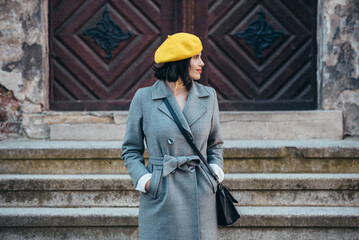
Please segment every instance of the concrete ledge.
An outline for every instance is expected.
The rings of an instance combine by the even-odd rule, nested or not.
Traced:
[[[359,227],[359,208],[331,207],[237,207],[239,214],[240,212],[241,218],[237,223],[233,226],[269,227]]]
[[[138,228],[125,226],[126,227],[103,227],[99,226],[87,227],[63,227],[9,227],[1,228],[0,233],[0,240],[52,240],[56,239],[67,240],[133,240],[138,240],[139,238]],[[343,231],[340,231],[342,237],[343,235]],[[324,238],[323,239],[330,240],[332,239]],[[332,236],[336,236],[334,233]]]
[[[77,226],[137,226],[138,222],[137,218],[138,214],[138,208],[2,208],[0,211],[0,227],[31,226],[68,226],[72,227]]]
[[[310,174],[282,173],[278,174],[274,173],[257,173],[248,174],[244,173],[242,174],[225,174],[224,184],[232,190],[300,190],[304,191],[309,190],[359,190],[359,174],[322,174],[308,173]]]
[[[72,226],[70,227],[80,226],[137,226],[138,208],[2,208],[0,211],[0,227],[25,227],[36,226],[47,227],[54,226],[58,227],[65,226]],[[241,216],[240,220],[231,227],[344,227],[359,228],[359,208],[329,207],[239,207],[237,208]]]
[[[108,124],[56,124],[50,126],[50,139],[53,140],[94,140],[98,141],[107,140],[123,140],[125,135],[126,125]]]
[[[330,158],[334,157],[345,158],[359,158],[359,139],[347,139],[345,140],[228,140],[224,142],[224,158],[282,158],[288,156],[298,155],[307,158]],[[105,158],[118,159],[121,154],[122,141],[54,141],[38,140],[34,141],[20,140],[4,141],[0,142],[0,159],[63,159],[67,158],[74,159],[82,159],[86,158],[101,159]],[[147,150],[143,156],[148,157]]]
[[[359,139],[347,139],[343,140],[242,140],[224,141],[224,169],[226,173],[342,173],[359,173]],[[22,141],[0,141],[0,174],[7,174],[51,174],[112,174],[127,173],[122,160],[120,159],[122,141]],[[148,159],[148,153],[144,152],[144,157]]]
[[[88,240],[112,240],[116,239],[127,240],[138,240],[139,238],[138,227],[94,227],[10,227],[2,228],[0,232],[0,238],[3,240],[26,240],[30,239],[43,240],[55,239]],[[284,228],[280,227],[265,227],[261,228],[257,227],[219,227],[219,239],[224,240],[294,240],[302,239],[335,240],[353,240],[358,239],[359,232],[359,228],[328,228],[306,227],[288,227]]]
[[[23,124],[24,132],[26,136],[32,139],[48,139],[50,136],[50,126],[58,124],[114,124],[114,113],[107,111],[97,111],[85,112],[83,111],[79,112],[73,111],[69,112],[47,111],[49,112],[35,113],[23,113]]]
[[[227,158],[256,158],[260,157],[275,158],[279,158],[289,156],[300,156],[304,158],[331,158],[335,157],[346,158],[355,158],[359,157],[359,139],[353,138],[355,139],[333,140],[226,140],[224,143],[224,157]]]
[[[220,112],[221,129],[223,138],[228,140],[239,139],[281,139],[285,140],[294,139],[336,139],[338,140],[343,138],[343,120],[341,111],[329,111],[315,110],[313,111],[269,111],[247,112]],[[24,114],[24,130],[29,138],[49,138],[55,140],[124,140],[128,111],[114,111],[112,112],[46,112],[39,114]]]
[[[229,227],[224,227],[219,229],[219,239],[224,240],[340,240],[358,240],[359,230],[358,228],[320,228],[312,227],[288,227],[284,228],[278,227],[265,227],[261,228],[245,227],[237,228]]]
[[[235,139],[245,139],[249,140],[253,139],[257,140],[276,139],[288,140],[295,139],[343,139],[343,128],[342,111],[326,111],[316,110],[314,111],[275,111],[241,112],[220,112],[221,131],[224,139],[232,140]]]
[[[0,176],[0,207],[138,207],[140,194],[134,187],[128,175],[35,175],[23,174],[16,175],[6,174]],[[224,183],[231,189],[234,196],[239,202],[237,206],[316,206],[359,207],[359,174],[226,174]]]
[[[106,174],[67,174],[63,175],[43,174],[39,175],[27,174],[0,174],[0,187],[1,191],[32,191],[36,190],[41,191],[71,190],[88,191],[97,191],[95,190],[108,191],[114,190],[119,191],[133,191],[134,187],[129,175],[119,174],[112,175]],[[359,190],[359,174],[294,174],[282,173],[278,174],[271,173],[267,174],[225,174],[224,184],[232,190],[314,190]]]

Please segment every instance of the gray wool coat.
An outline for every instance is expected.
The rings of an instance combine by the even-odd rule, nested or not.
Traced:
[[[204,86],[194,81],[189,93],[186,104],[182,112],[173,95],[164,81],[157,80],[153,86],[139,89],[131,102],[127,124],[126,135],[123,144],[121,157],[124,161],[134,185],[136,186],[139,179],[146,173],[153,173],[148,191],[140,195],[139,224],[140,239],[147,239],[151,240],[158,239],[203,239],[207,240],[218,239],[215,193],[217,186],[216,182],[182,135],[162,99],[167,97],[171,105],[185,129],[191,133],[195,140],[195,144],[210,163],[214,163],[223,169],[222,140],[220,133],[218,104],[215,89]],[[145,149],[144,140],[146,144],[149,155],[148,165],[146,166],[142,155]]]

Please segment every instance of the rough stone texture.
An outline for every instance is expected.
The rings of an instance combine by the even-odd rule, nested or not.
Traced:
[[[85,191],[102,190],[110,191],[111,190],[119,190],[124,191],[133,190],[133,185],[128,175],[120,174],[84,174],[78,175],[66,174],[62,175],[42,174],[37,175],[29,174],[0,174],[0,189],[6,191],[22,191],[44,190],[48,191],[52,190],[56,191],[67,190]],[[269,190],[273,189],[282,190],[335,190],[339,189],[344,190],[359,190],[359,174],[268,174],[259,173],[255,174],[226,174],[224,182],[226,186],[233,190]]]
[[[18,110],[19,106],[19,102],[17,100],[13,95],[12,91],[9,91],[4,88],[0,86],[0,138],[1,140],[1,135],[6,136],[8,136],[8,134],[15,133],[15,134],[19,133],[20,125],[20,118]]]
[[[105,191],[116,190],[126,191],[130,190],[134,190],[133,185],[129,176],[130,175],[118,174],[86,174],[76,175],[68,174],[61,175],[43,174],[36,175],[30,174],[0,174],[0,189],[4,191],[13,191],[17,190],[28,191],[36,190],[53,191],[51,190],[58,191],[65,190],[88,191],[101,190]]]
[[[47,111],[49,112],[35,113],[23,113],[23,127],[25,135],[29,138],[34,139],[43,139],[50,138],[50,129],[52,125],[63,124],[114,124],[114,112],[57,112]]]
[[[343,134],[342,111],[280,111],[278,112],[220,112],[221,129],[223,138],[227,140],[232,139],[342,139]],[[128,114],[127,110],[117,112],[45,112],[38,114],[23,114],[23,125],[26,136],[30,138],[49,138],[53,140],[123,140],[125,132]],[[106,124],[109,126],[99,125],[95,128],[90,124]]]
[[[322,108],[327,110],[332,109],[342,110],[344,117],[344,135],[351,136],[359,136],[359,49],[359,1],[355,0],[329,0],[323,1],[319,10],[321,15],[319,25],[319,36],[321,40],[319,44],[320,67],[319,74],[322,82],[320,88],[322,91]]]
[[[57,124],[50,126],[50,139],[53,140],[96,140],[100,141],[105,140],[117,140],[124,139],[126,129],[126,125],[110,124]]]
[[[7,226],[137,226],[138,208],[86,208],[86,211],[82,208],[1,208],[0,213],[0,227]]]
[[[275,112],[221,112],[220,117],[222,136],[225,140],[256,139],[256,140],[267,139],[274,139],[278,140],[283,139],[343,139],[343,128],[342,115],[341,111],[277,111]]]
[[[38,227],[12,227],[10,228],[0,228],[0,238],[4,240],[34,240],[55,239],[78,240],[112,240],[116,239],[127,240],[138,240],[139,238],[138,227],[70,227],[48,227],[44,228]],[[222,240],[301,240],[309,240],[358,240],[359,230],[358,228],[282,228],[229,228],[219,228],[219,239]]]
[[[22,227],[0,228],[0,238],[3,240],[51,240],[49,239],[77,240],[138,240],[139,236],[138,227],[133,227],[126,226],[124,227],[58,227],[48,227],[44,228],[38,227]]]
[[[258,172],[265,173],[359,173],[359,140],[337,140],[300,140],[296,141],[260,140],[225,141],[224,148],[224,171],[228,173],[254,173]],[[48,173],[57,174],[84,174],[88,173],[107,174],[127,173],[122,160],[120,160],[122,142],[118,141],[3,141],[0,145],[0,173],[14,173],[44,174]],[[147,150],[143,157],[148,158]]]
[[[90,191],[72,191],[68,190],[54,191],[0,191],[0,207],[138,207],[140,195],[138,191],[134,191],[133,186],[131,191],[112,190],[106,191],[102,190]],[[316,206],[339,207],[359,207],[359,194],[358,190],[354,191],[346,190],[300,190],[278,190],[274,188],[271,190],[231,190],[232,194],[238,201],[238,206]]]
[[[114,122],[117,124],[126,124],[128,116],[128,111],[120,111],[114,114]]]
[[[96,159],[60,159],[62,158],[54,159],[41,159],[19,160],[0,160],[0,174],[10,173],[19,174],[23,173],[24,174],[123,174],[128,172],[124,165],[123,161],[119,159],[121,155],[117,155],[118,159],[108,159],[104,158]],[[353,168],[357,171],[359,171],[357,167]]]
[[[359,228],[220,228],[219,235],[221,240],[290,240],[344,240],[359,240]]]
[[[0,4],[0,85],[8,90],[13,92],[14,96],[19,105],[16,115],[20,118],[24,112],[39,112],[48,106],[48,96],[47,91],[48,80],[47,75],[48,71],[47,42],[47,22],[42,19],[47,13],[47,1],[39,0],[26,1],[16,0],[2,0]]]
[[[138,208],[86,208],[86,210],[79,208],[0,208],[0,227],[38,226],[69,226],[73,227],[78,226],[137,226]],[[249,207],[237,207],[238,211],[241,215],[241,219],[234,224],[233,227],[346,227],[359,228],[359,208],[343,207],[269,207]]]
[[[134,187],[128,175],[115,174],[111,175],[60,175],[2,174],[0,178],[0,207],[139,207],[139,192],[134,190]],[[232,193],[239,202],[237,206],[332,206],[359,207],[359,174],[226,174],[224,184],[231,189]]]

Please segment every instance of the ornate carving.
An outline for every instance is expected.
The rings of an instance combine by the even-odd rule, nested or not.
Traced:
[[[272,26],[266,20],[263,12],[259,9],[258,14],[259,16],[257,20],[252,21],[245,30],[239,33],[233,34],[239,38],[244,39],[247,44],[251,46],[254,51],[257,58],[259,59],[263,58],[262,51],[270,46],[270,44],[274,42],[278,38],[282,37],[283,33],[278,31],[275,31]]]
[[[115,49],[119,44],[120,42],[129,39],[133,33],[130,32],[124,33],[118,25],[114,23],[109,14],[109,10],[106,8],[103,13],[102,19],[97,23],[95,27],[88,29],[83,32],[84,36],[91,36],[95,43],[100,46],[105,50],[106,55],[106,59],[111,59],[111,51]]]

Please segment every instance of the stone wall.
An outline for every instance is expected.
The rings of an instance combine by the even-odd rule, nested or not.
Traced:
[[[321,81],[319,88],[321,92],[321,100],[320,104],[324,110],[342,110],[344,119],[344,136],[359,136],[359,0],[324,0],[318,10],[322,11],[319,22],[319,62],[319,78]]]
[[[34,123],[32,116],[37,113],[46,118],[49,108],[48,100],[49,96],[48,29],[47,22],[48,0],[0,0],[0,105],[0,138],[19,137],[41,138],[48,137],[48,124],[42,123]],[[344,117],[344,136],[359,136],[359,5],[359,0],[319,0],[318,11],[318,94],[319,109],[328,110],[342,110]]]
[[[23,135],[21,128],[21,121],[23,113],[31,113],[40,112],[48,108],[48,77],[47,22],[45,17],[47,13],[47,1],[41,0],[24,1],[20,0],[0,0],[0,82],[1,92],[0,96],[1,108],[1,126],[9,126],[10,123],[12,128],[6,127],[2,127],[1,132],[2,138],[6,137],[9,133]],[[8,99],[11,103],[9,106]]]
[[[4,88],[0,86],[0,134],[1,132],[0,138],[10,138],[14,136],[16,137],[19,132],[20,127],[19,112],[18,107],[19,109],[19,103],[15,97],[13,95],[12,91],[9,91]]]

